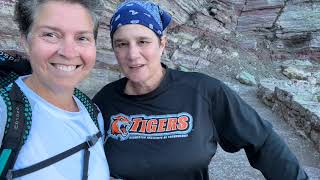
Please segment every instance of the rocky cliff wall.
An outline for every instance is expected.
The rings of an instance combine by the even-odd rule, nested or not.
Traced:
[[[278,76],[269,65],[273,60],[294,59],[306,59],[320,61],[320,0],[217,0],[153,0],[161,5],[173,15],[173,20],[168,32],[169,43],[163,61],[171,67],[191,71],[201,71],[224,80],[234,79],[237,74],[244,70],[256,76],[257,79]],[[111,14],[119,1],[115,0],[104,0],[104,5],[101,9],[102,21],[99,31],[97,46],[97,63],[95,69],[87,82],[83,83],[82,87],[88,89],[92,94],[103,84],[119,78],[121,75],[111,49],[108,28]],[[14,0],[0,0],[0,49],[8,49],[22,51],[20,47],[17,27],[12,20]]]

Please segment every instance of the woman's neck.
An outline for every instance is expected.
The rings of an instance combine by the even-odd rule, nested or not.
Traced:
[[[35,80],[30,77],[29,77],[25,80],[25,84],[37,94],[44,99],[55,106],[66,111],[73,112],[77,112],[80,110],[79,109],[74,99],[73,98],[73,90],[65,91],[67,90],[52,90],[42,85],[38,85],[41,83],[36,83]]]
[[[165,75],[166,71],[165,67],[164,69],[163,67],[159,74],[155,76],[159,78],[157,78],[151,82],[146,82],[138,83],[128,80],[126,84],[126,86],[124,92],[129,95],[141,95],[146,94],[154,90],[159,86],[163,79]]]

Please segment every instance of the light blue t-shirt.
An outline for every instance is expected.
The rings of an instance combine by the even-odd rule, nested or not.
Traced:
[[[96,127],[84,105],[75,97],[74,98],[79,108],[80,112],[69,112],[61,109],[48,102],[34,92],[23,82],[24,76],[16,80],[17,84],[29,100],[32,110],[32,126],[27,140],[20,150],[17,160],[14,166],[15,170],[27,167],[36,163],[42,161],[82,143],[86,140],[88,136],[92,135],[98,132],[98,128]],[[61,180],[80,180],[82,177],[83,161],[83,150],[50,166],[17,179],[26,180],[44,179]],[[103,147],[103,138],[101,138],[94,146],[90,148],[90,157],[89,164],[88,179],[97,180],[101,179],[102,180],[109,179],[109,170]],[[0,99],[0,140],[2,140],[6,118],[6,107],[1,97]],[[103,120],[100,112],[98,118],[100,129],[103,134]]]

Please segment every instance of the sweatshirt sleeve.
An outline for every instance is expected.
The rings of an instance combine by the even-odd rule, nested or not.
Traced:
[[[236,152],[243,148],[252,167],[253,167],[261,171],[265,178],[270,179],[285,179],[289,180],[304,179],[308,179],[307,175],[299,164],[298,160],[285,143],[276,133],[269,122],[262,119],[253,108],[252,108],[245,102],[233,91],[221,82],[221,86],[216,87],[212,95],[212,113],[215,126],[218,136],[220,146],[227,152]]]

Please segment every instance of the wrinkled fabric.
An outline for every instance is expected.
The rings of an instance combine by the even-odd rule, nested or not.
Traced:
[[[152,30],[159,37],[163,36],[163,32],[169,24],[171,20],[171,16],[157,5],[151,2],[133,0],[135,1],[127,1],[119,5],[119,6],[111,19],[110,24],[110,36],[112,37],[115,31],[120,27],[124,25],[131,24],[139,24],[144,26]]]

